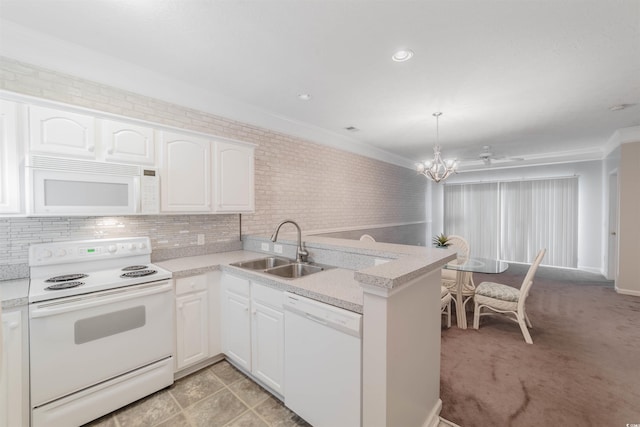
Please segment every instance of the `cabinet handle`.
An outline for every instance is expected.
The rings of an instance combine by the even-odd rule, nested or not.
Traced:
[[[95,147],[96,146],[92,145],[88,147],[88,151],[90,152],[94,152],[95,148]]]
[[[113,155],[114,154],[114,150],[113,149],[110,149],[106,152],[110,155]]]
[[[10,322],[9,325],[9,329],[13,330],[17,328],[19,326],[18,322]]]

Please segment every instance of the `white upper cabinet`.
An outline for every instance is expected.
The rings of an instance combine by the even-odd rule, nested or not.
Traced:
[[[211,212],[211,142],[204,138],[169,132],[162,132],[161,200],[161,212]]]
[[[20,183],[18,166],[19,160],[17,147],[18,143],[17,138],[17,104],[9,101],[0,100],[0,213],[19,213],[21,204],[20,201]]]
[[[215,212],[253,212],[255,208],[254,197],[254,146],[217,141],[215,153]]]
[[[30,152],[35,152],[86,158],[95,158],[95,117],[60,110],[36,106],[28,106]]]
[[[151,166],[155,164],[155,155],[154,132],[153,128],[136,125],[123,122],[108,120],[100,120],[102,149],[105,160],[112,162],[123,163],[129,163],[139,165],[149,165]]]
[[[26,166],[33,166],[44,157],[54,157],[72,160],[83,159],[104,163],[123,164],[139,166],[142,170],[159,168],[160,214],[191,213],[201,214],[222,213],[255,213],[254,155],[255,145],[248,143],[224,139],[204,134],[165,127],[161,125],[45,101],[17,101],[12,98],[0,101],[0,214],[21,214],[25,208],[22,199],[24,181],[20,164],[24,159]],[[25,143],[20,142],[23,135]]]

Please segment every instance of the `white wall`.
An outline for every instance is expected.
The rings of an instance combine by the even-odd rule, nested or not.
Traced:
[[[640,192],[638,186],[640,182],[640,141],[621,144],[621,155],[619,173],[619,204],[618,275],[615,282],[616,290],[621,293],[640,296],[640,264],[638,258],[640,254]]]
[[[603,169],[602,161],[583,162],[503,169],[489,169],[485,171],[461,172],[449,178],[446,183],[465,183],[536,179],[558,177],[579,176],[578,253],[578,268],[594,272],[602,273],[605,266],[602,247],[604,243],[602,230],[607,225],[602,211],[603,195],[603,185],[602,181]],[[433,192],[434,197],[432,217],[434,225],[438,220],[443,221],[442,189]]]

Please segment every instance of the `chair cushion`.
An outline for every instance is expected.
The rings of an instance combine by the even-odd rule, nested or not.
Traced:
[[[519,298],[520,294],[519,289],[514,288],[510,286],[492,282],[481,282],[477,287],[475,293],[478,295],[486,296],[487,297],[504,301],[517,302]]]

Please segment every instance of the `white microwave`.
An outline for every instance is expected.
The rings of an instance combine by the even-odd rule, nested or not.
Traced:
[[[27,166],[27,189],[31,192],[28,196],[27,211],[29,215],[110,215],[155,214],[159,213],[159,177],[156,170],[143,168],[139,166],[32,155]]]

